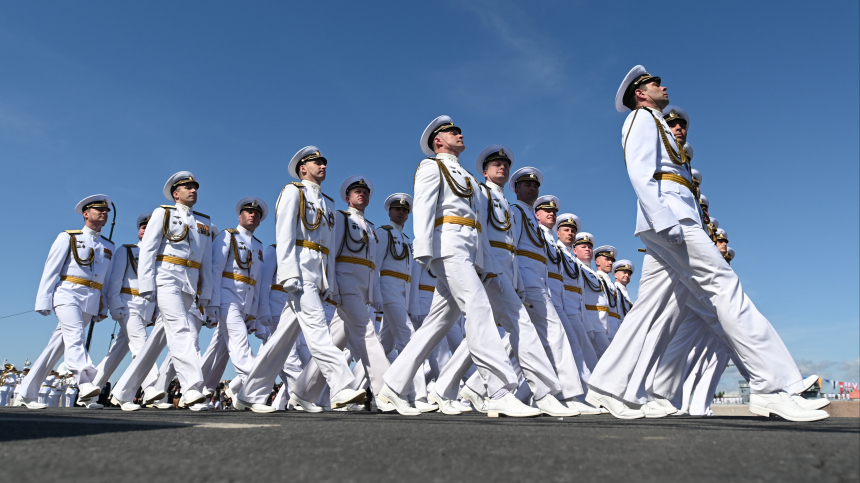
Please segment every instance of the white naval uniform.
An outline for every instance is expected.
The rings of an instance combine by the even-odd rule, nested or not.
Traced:
[[[336,254],[333,201],[321,192],[318,184],[305,180],[300,183],[289,183],[282,190],[276,206],[277,276],[278,286],[297,278],[301,286],[300,291],[288,293],[288,297],[276,329],[267,342],[260,350],[245,384],[238,397],[242,402],[264,404],[295,343],[300,331],[304,333],[310,352],[327,380],[333,394],[355,385],[354,377],[341,352],[334,346],[325,317],[324,300],[338,289],[333,270]],[[299,198],[304,199],[305,205],[300,207]]]
[[[18,375],[11,371],[5,371],[0,376],[0,407],[4,407],[9,406],[18,380]]]
[[[376,229],[376,260],[379,266],[379,284],[384,307],[384,323],[380,333],[387,354],[393,350],[402,351],[415,331],[409,316],[410,293],[412,282],[412,267],[414,263],[411,251],[410,239],[403,232],[403,227],[392,222]],[[395,257],[402,257],[398,261]]]
[[[261,277],[264,258],[262,243],[249,231],[240,225],[236,229],[224,229],[214,238],[212,252],[212,275],[215,285],[209,306],[219,307],[219,322],[216,329],[227,344],[229,356],[237,375],[230,388],[235,392],[240,388],[251,369],[254,359],[248,337],[249,321],[269,316],[268,301],[262,302],[262,284],[269,282]]]
[[[722,326],[728,344],[738,355],[751,375],[751,393],[764,394],[785,390],[790,394],[803,387],[803,378],[778,334],[745,294],[737,277],[702,227],[697,201],[691,190],[670,179],[655,180],[655,172],[681,177],[689,184],[691,177],[688,164],[678,165],[673,162],[666,147],[677,152],[673,136],[667,135],[662,143],[658,125],[664,135],[670,131],[658,110],[643,108],[630,113],[621,132],[629,178],[638,197],[638,206],[636,234],[646,245],[638,300],[627,316],[613,343],[598,363],[589,382],[591,387],[634,404],[647,403],[646,378],[676,331],[689,300],[698,301]],[[670,244],[658,233],[678,225],[685,239],[681,244]]]
[[[585,351],[582,346],[587,343],[590,347],[591,342],[587,339],[580,342],[578,331],[574,329],[574,322],[570,320],[564,307],[565,293],[565,279],[562,273],[564,269],[563,262],[564,256],[557,246],[552,230],[540,224],[546,243],[545,251],[547,262],[548,278],[546,279],[550,297],[564,329],[582,382],[587,382],[591,370],[585,362]]]
[[[607,310],[600,310],[598,313],[602,323],[607,329],[607,337],[611,343],[620,325],[621,317],[620,319],[617,291],[614,282],[609,274],[597,269],[595,272],[600,279],[603,286],[604,298],[605,296]]]
[[[50,394],[54,384],[56,380],[56,376],[50,373],[47,378],[43,382],[39,388],[38,393],[38,402],[44,404],[49,405],[50,401]]]
[[[489,300],[479,274],[493,273],[493,262],[487,236],[481,230],[483,194],[476,180],[458,161],[456,156],[443,153],[421,161],[415,173],[414,186],[413,229],[415,237],[413,245],[415,259],[425,260],[438,279],[430,312],[412,338],[384,376],[385,383],[396,393],[405,395],[416,373],[432,351],[446,335],[462,313],[470,314],[465,326],[471,342],[469,350],[490,396],[503,389],[512,390],[517,387],[518,381],[495,325]]]
[[[561,267],[560,273],[563,279],[563,308],[572,329],[576,334],[581,349],[584,362],[590,373],[596,365],[598,357],[593,345],[594,330],[590,323],[585,319],[585,305],[583,295],[584,276],[579,263],[569,248],[559,240],[556,244],[562,256],[560,263]]]
[[[48,395],[48,401],[47,403],[49,407],[59,407],[61,402],[61,397],[65,390],[65,378],[58,377],[54,379]]]
[[[483,190],[486,196],[481,200],[488,204],[482,206],[488,214],[481,220],[488,237],[495,266],[494,277],[488,277],[484,284],[493,312],[494,319],[509,335],[505,349],[511,348],[510,358],[516,357],[525,379],[536,400],[559,393],[563,387],[544,347],[542,340],[518,294],[526,290],[519,272],[518,258],[515,253],[516,249],[515,224],[505,222],[512,219],[511,208],[504,195],[503,188],[488,180]],[[471,360],[466,358],[470,337],[455,352],[451,359],[452,363],[445,367],[437,380],[434,390],[447,399],[456,399],[461,379],[472,364]],[[475,392],[482,394],[484,390],[477,375],[473,374],[466,383]]]
[[[585,394],[575,358],[563,324],[553,302],[547,285],[548,271],[545,247],[551,242],[544,237],[544,233],[534,214],[534,208],[519,200],[512,207],[512,220],[519,272],[524,285],[526,309],[561,383],[561,392],[555,395],[558,399],[563,401]]]
[[[65,380],[64,402],[63,406],[68,408],[69,407],[73,407],[78,393],[78,389],[77,382],[72,377]]]
[[[335,216],[335,270],[338,292],[340,300],[330,324],[331,339],[337,348],[343,350],[351,342],[357,351],[350,351],[352,356],[361,361],[364,370],[368,376],[373,393],[377,395],[382,389],[383,383],[382,376],[389,367],[389,361],[375,331],[374,324],[368,311],[368,305],[381,307],[383,303],[380,287],[377,253],[378,240],[372,223],[364,217],[364,213],[352,207],[345,211],[339,211]],[[325,379],[317,364],[312,359],[304,369],[293,390],[298,397],[306,401],[317,401],[325,388]]]
[[[130,350],[133,358],[139,354],[147,338],[146,326],[150,325],[157,304],[147,301],[139,296],[137,279],[138,251],[137,245],[129,244],[119,248],[115,254],[111,274],[111,280],[106,292],[107,302],[112,315],[121,310],[125,312],[125,316],[117,322],[120,329],[108,352],[97,367],[97,373],[93,383],[102,388]],[[157,377],[157,367],[153,365],[143,384],[144,389],[154,383]]]
[[[604,324],[604,320],[608,318],[605,314],[609,311],[608,302],[606,295],[602,288],[601,279],[590,266],[577,259],[576,259],[582,275],[582,296],[584,304],[584,309],[583,316],[586,326],[591,326],[591,330],[594,331],[592,339],[593,346],[598,358],[602,357],[609,345],[608,332],[608,327]],[[601,314],[605,315],[601,318]]]
[[[103,289],[109,284],[114,248],[114,244],[91,229],[85,227],[81,230],[68,231],[59,234],[52,245],[45,265],[37,295],[35,310],[54,310],[59,321],[45,349],[31,367],[30,373],[15,393],[27,398],[36,399],[38,394],[38,386],[63,355],[68,370],[75,376],[79,384],[92,382],[97,372],[85,348],[86,338],[85,328],[94,317],[98,318],[106,314],[107,305],[103,303]],[[92,264],[80,265],[72,254],[70,244],[73,236],[75,240],[75,249],[79,258],[84,261],[92,254]]]
[[[411,273],[412,281],[410,288],[409,316],[416,331],[420,328],[429,312],[432,302],[437,282],[437,278],[431,270],[423,268],[414,261],[414,253]],[[451,353],[456,351],[463,339],[462,330],[462,322],[458,321],[451,328],[448,333],[431,352],[428,361],[430,368],[429,380],[438,378],[441,371],[450,360]]]
[[[619,325],[623,322],[626,315],[632,308],[633,304],[632,300],[629,295],[626,286],[616,281],[615,286],[616,290],[619,295],[618,302],[618,314],[620,318]]]

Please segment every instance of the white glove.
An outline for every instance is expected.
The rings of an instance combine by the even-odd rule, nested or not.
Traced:
[[[294,277],[296,278],[291,278],[285,281],[283,285],[284,289],[286,293],[300,292],[302,289],[299,277]]]
[[[211,318],[212,320],[217,322],[220,318],[219,316],[220,314],[220,307],[216,306],[209,306],[205,308],[205,314],[207,318]]]
[[[415,259],[418,264],[424,269],[429,269],[432,258],[431,256],[423,256]]]
[[[269,327],[271,323],[271,317],[269,316],[264,316],[257,319],[260,325],[265,327]]]
[[[96,323],[100,322],[105,319],[107,318],[107,313],[101,313],[92,317],[92,321]]]
[[[143,298],[148,302],[154,303],[155,301],[155,295],[154,291],[149,291],[147,292],[141,292],[140,291],[139,296]]]
[[[671,227],[658,232],[662,239],[668,243],[676,245],[684,242],[684,236],[683,231],[681,225],[676,224]]]
[[[268,330],[264,327],[258,327],[258,330],[253,334],[259,339],[265,341],[268,337]]]
[[[51,314],[53,312],[50,310],[37,310],[35,311],[43,316],[47,316]]]
[[[124,307],[120,307],[115,310],[110,310],[111,318],[116,321],[119,322],[123,320],[128,314],[127,315],[126,310]]]

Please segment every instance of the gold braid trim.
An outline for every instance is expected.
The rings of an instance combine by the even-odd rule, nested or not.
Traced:
[[[75,234],[70,232],[66,232],[70,235],[70,250],[76,262],[81,266],[89,266],[93,263],[94,259],[94,251],[92,247],[89,250],[89,254],[87,258],[82,260],[77,253],[76,238]]]
[[[447,168],[441,160],[434,158],[436,162],[441,174],[454,194],[461,198],[472,198],[474,191],[471,181],[471,175],[465,178],[466,186],[464,187],[454,180]]]
[[[511,227],[511,215],[509,211],[505,209],[505,220],[503,221],[499,220],[495,215],[495,211],[493,208],[493,199],[490,188],[482,183],[481,185],[485,190],[488,200],[488,205],[487,209],[488,213],[488,224],[499,231],[507,232]]]
[[[672,148],[668,138],[666,132],[661,123],[653,113],[649,110],[660,134],[663,144],[673,163],[680,165],[686,164],[689,160],[683,145],[676,143],[678,149],[677,154],[673,148]]]
[[[163,219],[163,236],[169,241],[174,243],[183,241],[187,237],[189,229],[187,224],[185,224],[182,233],[179,235],[173,235],[170,229],[170,211],[171,207],[164,205],[163,204],[165,213]]]
[[[247,258],[246,260],[242,260],[239,253],[238,249],[238,245],[236,240],[236,236],[239,232],[235,229],[226,229],[226,231],[231,234],[231,246],[236,264],[241,269],[248,270],[250,273],[250,268],[253,262],[253,250],[249,248]]]

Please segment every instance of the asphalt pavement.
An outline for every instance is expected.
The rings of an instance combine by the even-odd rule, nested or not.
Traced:
[[[860,481],[860,418],[834,418],[809,424],[754,417],[672,417],[650,420],[620,421],[608,415],[569,418],[499,419],[476,414],[455,416],[425,414],[414,417],[365,413],[338,413],[306,414],[298,412],[264,414],[230,411],[193,412],[185,410],[123,412],[118,410],[0,408],[0,481],[21,482],[77,481],[100,482],[145,481],[152,482],[289,481],[340,482],[485,481],[489,482],[618,481],[820,481]]]

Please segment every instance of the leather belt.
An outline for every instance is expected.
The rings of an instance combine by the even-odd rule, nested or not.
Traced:
[[[327,255],[330,253],[328,247],[323,246],[313,242],[300,239],[296,239],[296,246],[299,246],[317,251]]]
[[[577,293],[581,295],[583,290],[579,287],[568,285],[564,285],[564,289],[567,291],[573,292]]]
[[[562,281],[564,280],[562,276],[562,275],[556,273],[548,272],[548,274],[549,278],[564,282]]]
[[[430,285],[423,285],[419,284],[419,290],[433,292],[435,292],[435,287]]]
[[[436,219],[434,223],[434,227],[437,227],[443,224],[455,224],[475,228],[480,232],[483,230],[480,223],[476,221],[469,218],[457,216],[443,216]]]
[[[397,278],[403,280],[407,282],[411,282],[411,276],[399,272],[388,270],[381,270],[380,273],[381,276],[387,276]]]
[[[65,281],[76,284],[99,290],[102,290],[103,286],[102,284],[82,278],[77,277],[73,276],[60,276],[61,281]]]
[[[366,266],[374,270],[376,267],[374,263],[368,260],[361,258],[346,256],[338,256],[335,261],[338,263],[348,263]]]
[[[493,241],[492,240],[489,242],[491,247],[499,248],[507,250],[511,252],[512,253],[516,253],[516,248],[512,245],[503,242]]]
[[[617,318],[620,319],[620,316],[616,313],[610,311],[608,307],[603,306],[591,305],[585,305],[586,309],[589,310],[594,311],[605,312],[611,317]]]
[[[271,291],[272,290],[278,291],[286,293],[285,289],[284,289],[283,285],[276,284],[272,284],[270,287]]]
[[[256,285],[257,281],[245,276],[231,272],[222,272],[222,277],[235,280],[252,286]]]
[[[679,175],[671,173],[655,173],[652,178],[659,181],[665,180],[674,182],[683,186],[690,190],[695,196],[695,192],[691,183],[683,177]]]
[[[540,262],[547,265],[547,261],[546,257],[536,253],[524,250],[517,249],[515,253],[519,256],[524,256]]]
[[[200,269],[202,267],[201,263],[186,259],[178,257],[165,255],[158,255],[155,260],[182,266],[185,266],[196,269]]]
[[[127,294],[135,296],[139,296],[139,291],[136,289],[123,287],[122,289],[121,287],[121,293]]]

